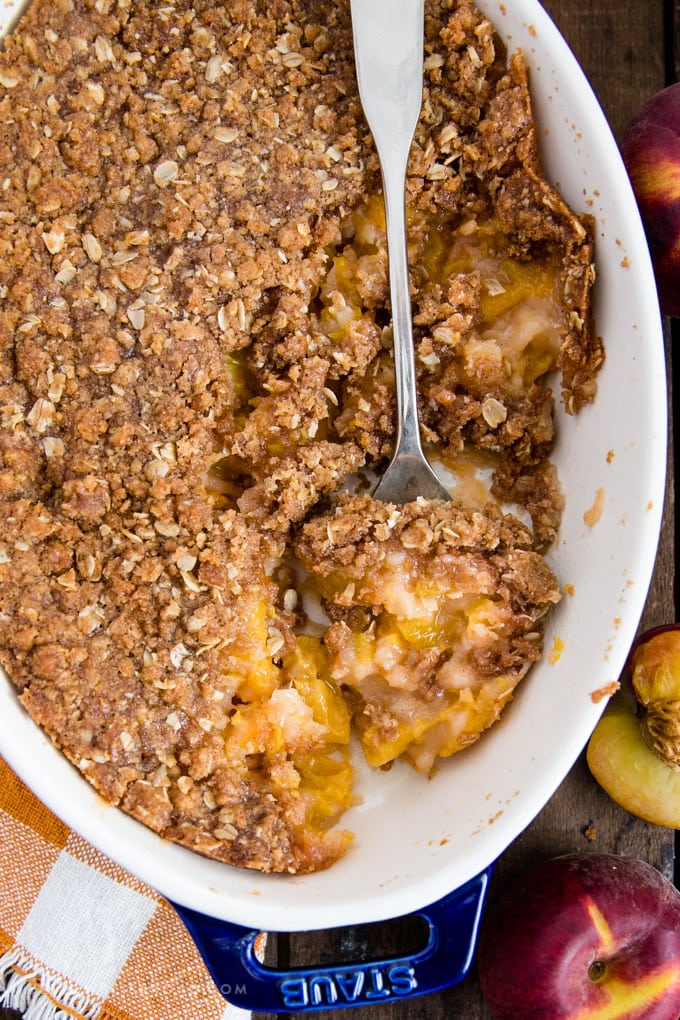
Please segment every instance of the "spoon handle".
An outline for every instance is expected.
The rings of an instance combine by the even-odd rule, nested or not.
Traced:
[[[406,172],[410,148],[422,105],[423,86],[424,0],[351,0],[356,69],[360,98],[380,161],[385,207],[396,385],[397,429],[393,458],[373,494],[375,498],[397,503],[406,502],[419,496],[436,499],[450,498],[429,465],[422,450],[418,417],[416,375],[409,282],[405,195]]]
[[[422,104],[423,74],[424,0],[350,0],[357,78],[363,109],[377,148],[387,163],[400,165],[404,174],[410,147]]]
[[[397,400],[397,449],[420,453],[420,440],[417,417],[417,396],[408,265],[405,201],[405,181],[409,152],[422,104],[424,0],[351,0],[357,77],[363,109],[378,153],[382,175],[386,220]]]

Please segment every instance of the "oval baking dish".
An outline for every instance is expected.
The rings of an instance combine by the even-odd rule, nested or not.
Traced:
[[[654,564],[664,496],[666,461],[666,390],[663,337],[653,276],[637,208],[616,145],[600,107],[568,47],[537,0],[480,0],[479,7],[494,23],[511,50],[521,47],[527,60],[545,170],[575,211],[591,213],[596,222],[595,318],[607,352],[595,403],[573,418],[557,410],[559,438],[554,457],[567,499],[562,528],[548,559],[569,593],[548,620],[545,658],[533,668],[501,720],[478,744],[439,766],[429,781],[399,761],[388,773],[359,767],[358,802],[343,819],[356,837],[346,856],[325,872],[291,877],[266,875],[229,867],[167,842],[111,806],[105,804],[27,716],[5,676],[0,677],[0,753],[45,804],[90,842],[177,904],[216,975],[215,945],[235,944],[224,960],[249,959],[249,931],[311,930],[381,920],[423,910],[430,923],[431,947],[460,926],[469,934],[455,953],[460,959],[448,972],[437,962],[439,986],[457,980],[469,965],[487,874],[494,861],[544,806],[580,754],[619,676],[638,625]],[[378,979],[366,972],[344,999],[328,970],[314,987],[294,975],[262,978],[275,986],[250,1006],[285,1011],[370,1001]],[[414,979],[409,960],[388,961],[393,996],[421,994],[436,981],[425,966]],[[317,987],[317,1002],[309,999],[309,988]],[[453,908],[445,898],[459,892]],[[445,904],[427,914],[428,904]]]

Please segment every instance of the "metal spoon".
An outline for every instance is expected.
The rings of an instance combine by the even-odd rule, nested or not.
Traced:
[[[405,207],[405,188],[407,161],[422,103],[424,31],[424,0],[350,0],[357,78],[363,110],[374,140],[381,168],[385,206],[397,401],[397,435],[392,459],[373,492],[374,498],[399,504],[411,501],[420,496],[430,499],[451,499],[428,462],[421,445],[418,414],[415,364],[409,286]]]

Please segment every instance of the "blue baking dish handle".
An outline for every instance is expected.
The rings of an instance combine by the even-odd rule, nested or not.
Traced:
[[[196,944],[216,985],[226,1000],[245,1009],[268,1013],[300,1013],[313,1010],[360,1006],[409,998],[433,992],[457,983],[467,974],[473,958],[484,901],[492,867],[435,903],[416,912],[427,923],[426,943],[417,953],[376,960],[280,970],[267,966],[257,959],[254,946],[259,931],[210,917],[180,905],[173,904]]]

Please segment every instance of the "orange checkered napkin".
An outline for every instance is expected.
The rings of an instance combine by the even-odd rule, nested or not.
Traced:
[[[26,1020],[176,1020],[248,1020],[251,1014],[226,1002],[212,981],[195,946],[175,911],[161,896],[100,853],[71,830],[42,805],[0,758],[0,1005],[18,1010]]]

